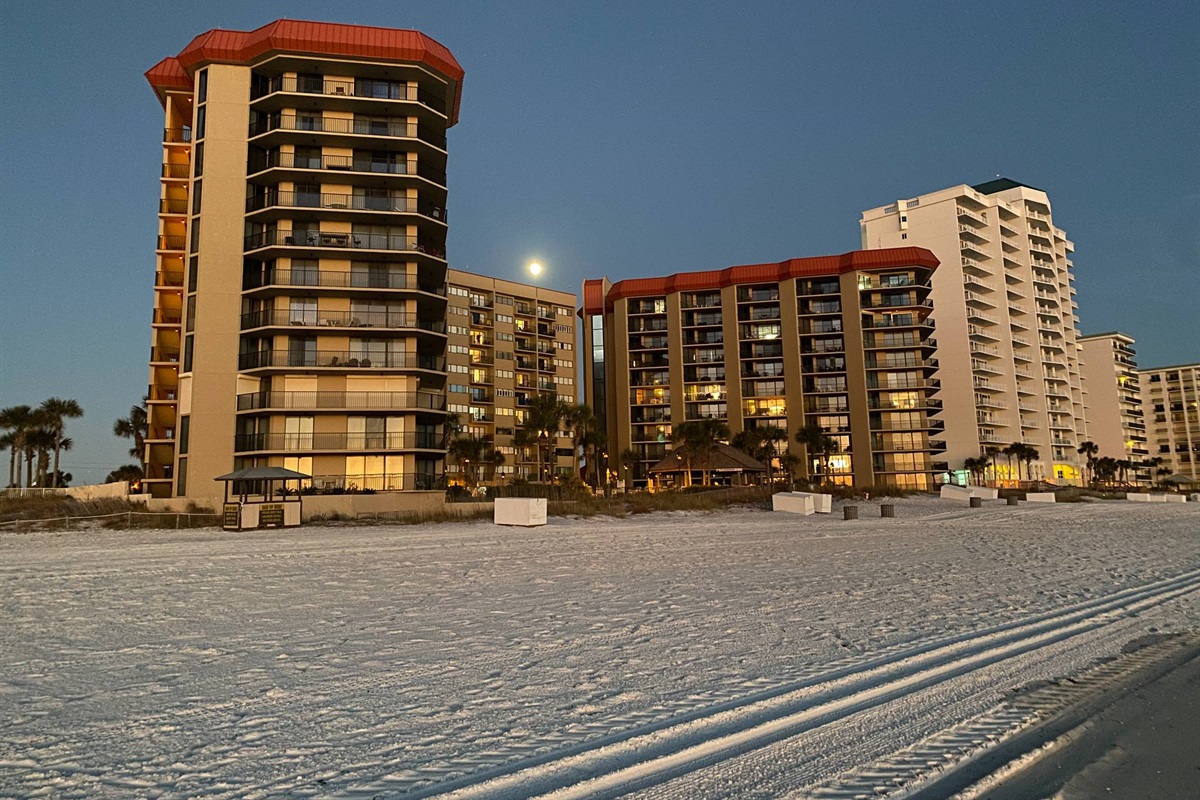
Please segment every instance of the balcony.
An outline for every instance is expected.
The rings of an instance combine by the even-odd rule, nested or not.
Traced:
[[[443,357],[404,351],[388,353],[367,353],[360,351],[308,351],[268,350],[240,354],[238,370],[278,369],[284,371],[313,368],[343,370],[373,369],[378,370],[422,370],[440,372],[445,372],[445,361]]]
[[[272,410],[308,410],[351,411],[364,410],[397,411],[411,410],[441,412],[445,410],[446,398],[441,392],[339,391],[267,391],[237,395],[237,408],[238,412]]]
[[[164,144],[189,144],[192,140],[192,131],[190,127],[184,127],[182,128],[170,128],[164,129],[163,140]]]
[[[180,199],[165,199],[160,199],[160,204],[159,213],[163,214],[177,216],[188,214],[189,203],[186,198]]]
[[[416,449],[445,450],[441,433],[413,431],[387,433],[356,432],[310,433],[270,433],[242,434],[235,437],[235,452],[282,451],[287,452],[344,451],[411,450]]]
[[[302,76],[281,76],[272,78],[251,93],[252,102],[280,93],[290,93],[325,96],[335,98],[351,98],[356,100],[413,102],[418,103],[445,118],[447,105],[445,99],[436,96],[424,89],[395,81],[381,81],[362,79],[351,81],[339,81],[306,75]]]
[[[173,327],[179,327],[182,323],[182,309],[158,308],[154,308],[152,318],[152,325],[156,326],[161,325]]]
[[[151,364],[169,364],[173,365],[179,363],[180,352],[179,348],[152,347],[149,362]]]
[[[320,133],[353,137],[360,136],[398,138],[419,141],[444,151],[446,147],[446,140],[444,136],[416,123],[403,119],[391,119],[385,120],[363,119],[325,118],[319,116],[298,116],[290,114],[275,114],[250,122],[248,134],[251,139],[278,131],[295,131],[303,133]]]
[[[373,159],[365,155],[355,156],[334,155],[310,156],[272,150],[266,156],[251,160],[248,167],[249,174],[254,175],[267,170],[300,171],[310,180],[312,171],[335,171],[341,173],[356,173],[360,176],[379,176],[374,180],[364,179],[363,184],[383,181],[386,186],[392,176],[414,176],[422,178],[442,187],[446,186],[446,172],[423,161]],[[183,165],[185,169],[180,177],[188,178],[190,167]],[[329,182],[334,180],[331,175]]]
[[[445,262],[444,249],[416,236],[403,234],[367,233],[336,231],[300,231],[266,230],[244,237],[244,250],[249,251],[270,247],[329,248],[392,252],[416,252]],[[178,249],[183,250],[183,237],[179,235],[180,244]]]
[[[318,474],[313,476],[309,483],[320,492],[328,492],[332,493],[366,491],[443,491],[445,487],[445,476],[427,473],[372,473],[363,475],[346,475]]]
[[[863,329],[873,328],[877,329],[884,328],[924,328],[932,330],[933,326],[930,321],[908,315],[900,315],[892,317],[864,318],[863,323]]]
[[[278,269],[267,269],[259,273],[248,276],[243,283],[243,289],[248,291],[271,287],[289,288],[302,287],[307,290],[318,288],[387,290],[408,289],[445,297],[445,284],[421,286],[417,275],[384,271],[338,271],[282,268]]]
[[[162,178],[172,180],[186,180],[190,178],[191,172],[191,166],[187,163],[164,163],[162,166]]]
[[[241,330],[266,327],[373,328],[389,330],[413,329],[442,334],[446,332],[443,320],[421,320],[414,314],[403,312],[370,311],[362,312],[338,312],[295,310],[262,310],[241,315]]]
[[[160,252],[177,252],[182,254],[186,246],[186,237],[183,235],[158,235],[157,250]]]
[[[325,193],[282,191],[269,191],[247,199],[245,205],[247,214],[273,209],[309,209],[321,211],[342,211],[373,212],[390,214],[399,213],[417,214],[442,224],[446,222],[446,211],[443,207],[408,197],[380,197],[358,194]]]

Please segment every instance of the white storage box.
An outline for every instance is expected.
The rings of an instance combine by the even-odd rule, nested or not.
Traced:
[[[794,492],[783,492],[772,495],[772,507],[774,511],[786,512],[807,515],[815,514],[815,503],[813,494]]]
[[[543,498],[497,498],[494,504],[494,524],[531,527],[545,525],[547,521],[547,500]]]

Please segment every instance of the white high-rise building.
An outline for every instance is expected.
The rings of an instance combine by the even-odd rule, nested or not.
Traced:
[[[1049,197],[1042,191],[1005,178],[974,186],[960,185],[864,211],[860,223],[863,249],[917,246],[932,250],[941,263],[932,280],[933,319],[938,350],[940,389],[946,460],[950,469],[961,470],[964,460],[1019,442],[1035,448],[1040,456],[1031,464],[1034,477],[1061,483],[1080,483],[1084,478],[1077,446],[1084,433],[1084,404],[1071,256],[1073,245],[1053,222]],[[999,457],[996,477],[1001,481],[1018,478],[1016,466],[1009,475],[1007,458]]]

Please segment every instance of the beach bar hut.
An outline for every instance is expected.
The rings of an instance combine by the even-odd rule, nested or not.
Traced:
[[[227,530],[250,530],[268,528],[298,527],[301,523],[302,497],[298,481],[310,479],[310,475],[279,467],[253,467],[232,472],[214,479],[225,483],[223,510],[223,528]],[[289,490],[287,484],[291,481],[298,482],[293,490]]]

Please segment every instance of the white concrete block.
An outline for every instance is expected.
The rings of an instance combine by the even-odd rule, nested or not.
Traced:
[[[1150,502],[1150,494],[1131,492],[1126,494],[1126,500],[1134,502]]]
[[[817,493],[797,492],[793,492],[789,494],[807,496],[813,499],[815,513],[829,514],[832,510],[832,495]]]
[[[998,489],[994,488],[971,485],[967,487],[971,490],[973,497],[978,497],[987,500],[995,500],[999,498]]]
[[[966,500],[973,496],[972,491],[970,487],[963,487],[952,484],[943,484],[940,489],[940,498],[946,499]]]
[[[815,503],[812,494],[793,492],[783,492],[772,495],[772,510],[776,511],[808,515],[815,514]]]
[[[1164,501],[1169,502],[1182,503],[1187,501],[1187,496],[1180,494],[1167,494]]]
[[[1166,502],[1167,495],[1159,493],[1152,493],[1148,495],[1149,502]]]
[[[1031,492],[1026,494],[1026,501],[1036,503],[1056,503],[1056,498],[1054,492],[1043,492],[1037,493]]]
[[[494,524],[531,527],[545,525],[547,521],[547,498],[496,498],[494,508]]]

